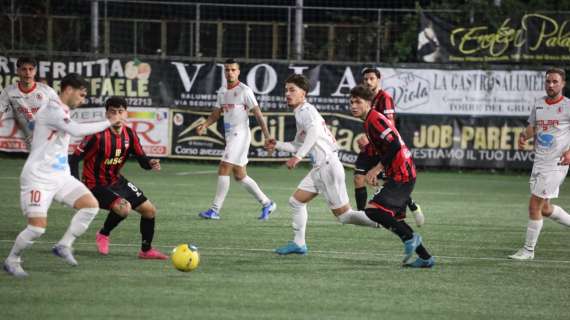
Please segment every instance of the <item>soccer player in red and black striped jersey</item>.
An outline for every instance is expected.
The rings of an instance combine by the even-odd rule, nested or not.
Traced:
[[[356,204],[358,210],[364,210],[366,205],[367,197],[366,181],[365,177],[369,170],[378,163],[382,155],[377,153],[371,145],[366,137],[362,137],[358,142],[361,150],[355,163],[354,182]],[[381,75],[380,71],[375,68],[366,68],[362,71],[363,79],[363,85],[370,89],[374,95],[371,104],[371,108],[382,114],[396,126],[396,119],[395,106],[392,98],[389,93],[381,89],[380,83]],[[424,217],[420,207],[410,198],[407,204],[411,211],[418,226],[424,225]]]
[[[168,259],[166,255],[155,249],[151,245],[154,236],[156,208],[145,196],[142,190],[119,173],[130,155],[134,155],[143,169],[159,171],[161,167],[158,159],[151,159],[147,157],[135,132],[122,122],[103,131],[85,138],[69,160],[71,171],[76,178],[79,174],[78,170],[79,162],[83,160],[82,180],[95,196],[99,202],[99,207],[110,210],[103,226],[96,235],[96,241],[99,253],[105,255],[109,254],[109,236],[112,230],[129,215],[131,208],[141,214],[140,231],[142,238],[141,250],[137,256],[142,259]],[[107,118],[118,115],[122,116],[126,121],[127,115],[127,103],[125,99],[120,97],[110,97],[105,104]]]
[[[352,115],[364,120],[364,131],[372,147],[380,156],[380,161],[366,173],[367,182],[373,185],[378,185],[378,174],[384,170],[386,175],[386,179],[382,187],[367,204],[365,212],[368,217],[394,233],[404,242],[404,266],[420,268],[431,268],[435,263],[434,259],[422,244],[422,238],[404,221],[406,206],[413,190],[416,178],[416,171],[410,151],[403,141],[393,122],[370,106],[374,93],[363,85],[358,85],[351,90],[350,95],[351,111]],[[408,262],[415,251],[419,256],[414,262]]]

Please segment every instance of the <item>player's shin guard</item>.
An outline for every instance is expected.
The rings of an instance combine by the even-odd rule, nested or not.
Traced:
[[[565,210],[560,207],[556,205],[553,205],[553,211],[550,217],[549,218],[560,224],[565,226],[570,227],[570,216]]]
[[[367,200],[367,188],[365,187],[361,187],[359,188],[355,188],[355,197],[357,208],[359,211],[363,211],[365,209]]]
[[[218,213],[219,213],[222,207],[230,187],[230,177],[228,176],[218,176],[218,180],[216,194],[211,208]]]
[[[391,231],[399,237],[403,242],[412,238],[414,234],[406,226],[399,221],[395,219],[393,215],[389,212],[379,208],[371,207],[373,208],[366,208],[365,211],[366,215],[372,220],[383,226],[385,228]]]
[[[151,249],[152,245],[152,241],[154,236],[155,224],[155,218],[148,219],[143,217],[141,217],[140,224],[140,231],[142,238],[141,251],[145,252]]]
[[[33,245],[34,241],[40,237],[45,233],[45,228],[38,227],[30,225],[27,225],[25,229],[20,232],[16,239],[8,257],[8,259],[15,259],[13,260],[19,259],[23,251]]]
[[[289,204],[292,210],[292,226],[294,234],[294,241],[297,245],[301,246],[305,245],[305,233],[308,216],[306,204],[300,202],[292,196],[291,196],[289,200]]]
[[[86,231],[98,212],[99,208],[85,208],[78,210],[76,214],[74,215],[68,228],[61,240],[56,244],[67,247],[71,247],[76,238],[80,236]]]
[[[264,194],[258,185],[253,179],[248,176],[247,176],[238,182],[245,188],[247,192],[254,196],[257,201],[261,204],[264,205],[269,204],[271,200]]]
[[[351,224],[370,227],[377,228],[379,227],[378,223],[372,220],[362,211],[357,211],[350,209],[336,218],[343,224]]]

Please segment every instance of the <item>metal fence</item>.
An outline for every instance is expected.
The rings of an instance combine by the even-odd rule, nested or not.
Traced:
[[[27,52],[32,54],[59,55],[139,56],[146,58],[168,58],[206,60],[234,57],[246,60],[293,60],[343,62],[415,62],[415,49],[419,17],[416,9],[389,9],[302,7],[302,28],[296,29],[296,6],[260,5],[249,5],[130,0],[51,0],[0,0],[0,50],[8,54]],[[295,30],[302,30],[302,53],[295,49]]]

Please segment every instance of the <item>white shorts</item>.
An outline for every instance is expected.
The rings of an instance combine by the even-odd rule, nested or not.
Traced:
[[[51,204],[54,199],[72,208],[77,199],[90,192],[84,184],[69,174],[55,179],[52,184],[38,183],[31,180],[21,179],[21,185],[20,200],[23,215],[29,218],[36,217],[47,217],[48,210]]]
[[[248,161],[248,157],[249,149],[251,141],[251,133],[249,129],[243,130],[237,130],[234,132],[229,133],[226,137],[226,146],[222,157],[222,161],[230,163],[234,165],[241,166],[247,165]]]
[[[321,166],[313,168],[298,185],[298,189],[299,189],[313,193],[319,193],[324,196],[330,209],[337,209],[349,204],[349,198],[347,192],[345,181],[345,173],[343,165],[337,158],[329,161]]]
[[[541,198],[546,199],[557,198],[559,193],[559,188],[562,184],[567,174],[568,170],[568,165],[560,168],[562,170],[550,171],[540,171],[533,169],[531,176],[529,181],[531,194]]]

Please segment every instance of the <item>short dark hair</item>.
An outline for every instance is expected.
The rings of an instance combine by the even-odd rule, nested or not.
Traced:
[[[376,68],[371,67],[367,67],[363,69],[361,73],[362,75],[363,76],[368,73],[374,73],[377,77],[379,79],[381,78],[381,74],[379,70]]]
[[[23,56],[18,58],[16,64],[17,68],[19,68],[25,64],[29,64],[33,66],[34,68],[37,67],[37,62],[34,58],[27,56]]]
[[[562,81],[565,81],[565,71],[563,69],[559,68],[551,68],[546,71],[546,76],[548,76],[548,74],[552,74],[553,73],[561,75]]]
[[[88,83],[82,76],[77,73],[70,73],[63,77],[63,78],[61,82],[61,91],[63,92],[67,87],[71,87],[75,89],[89,88],[88,87]]]
[[[236,59],[230,58],[228,59],[226,59],[224,63],[225,64],[237,64],[239,68],[239,63]]]
[[[308,93],[310,88],[310,85],[308,79],[304,76],[300,74],[291,74],[285,81],[285,83],[292,83],[303,90]]]
[[[374,94],[367,86],[363,85],[357,85],[351,89],[350,94],[351,98],[353,97],[357,97],[367,101],[372,101],[373,97],[374,99]]]
[[[116,108],[125,107],[123,108],[127,109],[127,102],[125,98],[117,96],[112,96],[107,99],[105,103],[105,109],[107,112],[110,107]]]

